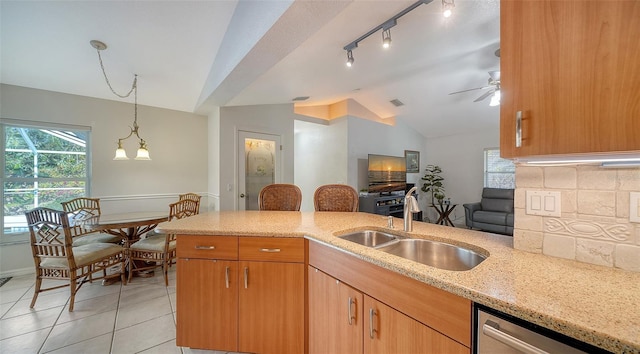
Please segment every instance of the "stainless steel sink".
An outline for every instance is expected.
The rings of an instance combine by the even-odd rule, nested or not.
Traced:
[[[379,231],[369,230],[362,230],[364,231],[359,231],[340,236],[339,238],[343,239],[363,245],[369,247],[380,247],[388,243],[396,240],[397,236],[387,233]]]
[[[422,239],[404,239],[391,244],[378,248],[381,251],[437,268],[446,270],[459,271],[470,270],[486,259],[486,257],[469,249],[449,244]]]

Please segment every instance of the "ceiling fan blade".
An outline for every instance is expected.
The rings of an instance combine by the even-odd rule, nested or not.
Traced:
[[[495,92],[495,90],[491,90],[489,91],[488,91],[479,97],[475,100],[474,101],[474,102],[478,102],[481,101],[490,96]]]
[[[449,95],[451,95],[461,93],[472,91],[476,90],[485,89],[492,87],[492,86],[488,85],[490,86],[486,86],[475,88],[460,91],[449,93]]]

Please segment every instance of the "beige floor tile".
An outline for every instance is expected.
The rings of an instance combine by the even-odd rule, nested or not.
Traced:
[[[10,290],[20,288],[27,288],[31,287],[34,283],[35,279],[35,275],[31,274],[32,275],[28,275],[13,277],[6,283],[0,287],[0,295],[3,291]]]
[[[68,322],[110,311],[114,311],[118,309],[118,304],[120,295],[119,292],[102,296],[96,297],[81,301],[76,300],[73,312],[69,312],[68,309],[69,304],[66,305],[65,308],[56,324],[60,324]]]
[[[36,353],[39,351],[48,335],[51,330],[51,327],[39,330],[5,339],[0,341],[0,352],[5,353],[17,353],[21,354],[23,353],[27,354]]]
[[[115,310],[65,323],[55,326],[51,333],[45,342],[44,347],[44,351],[51,351],[71,345],[109,333],[113,332],[116,314]]]
[[[34,293],[28,288],[14,288],[12,289],[7,289],[0,292],[0,303],[11,303],[15,302],[19,300],[26,294],[30,297]],[[4,286],[0,288],[1,290]]]
[[[87,353],[98,354],[106,354],[110,353],[112,340],[112,332],[104,335],[61,348],[56,350],[42,353],[61,354],[83,354]]]
[[[81,301],[110,294],[119,294],[121,290],[121,284],[117,283],[105,286],[101,285],[101,280],[96,282],[83,284],[79,290],[76,295],[76,301]]]
[[[0,339],[4,339],[27,333],[36,331],[45,328],[53,326],[58,317],[63,309],[63,307],[59,307],[40,311],[34,310],[28,314],[0,320]]]
[[[0,304],[0,319],[4,318],[4,315],[14,306],[15,302],[7,302],[9,303],[4,303]]]
[[[125,328],[160,317],[164,316],[168,314],[172,314],[172,310],[168,296],[165,293],[165,296],[156,297],[143,302],[137,302],[119,306],[119,309],[116,324],[116,330]]]
[[[29,296],[17,302],[10,311],[5,314],[4,319],[22,315],[25,314],[30,313],[34,310],[38,311],[65,306],[69,299],[69,295],[67,292],[59,293],[61,292],[53,293],[45,292],[39,294],[33,309],[29,307],[32,300],[32,294]]]
[[[126,286],[122,288],[120,300],[120,307],[128,306],[131,304],[148,302],[149,300],[160,297],[167,297],[167,292],[165,286],[158,286],[147,284],[138,284],[134,285],[132,284]]]
[[[175,339],[161,344],[138,353],[142,354],[182,354],[181,348],[176,346]]]
[[[114,337],[112,351],[114,353],[136,353],[162,344],[169,340],[175,339],[175,326],[171,314],[169,314],[158,318],[116,331]]]

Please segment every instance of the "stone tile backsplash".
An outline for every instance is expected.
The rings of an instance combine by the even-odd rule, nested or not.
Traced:
[[[578,166],[544,167],[528,166],[520,164],[516,168],[514,247],[529,252],[570,259],[582,262],[640,272],[640,223],[629,222],[630,192],[640,192],[640,168],[620,169],[610,169],[597,166]],[[527,190],[561,191],[561,217],[551,217],[526,214],[526,203],[525,196]]]

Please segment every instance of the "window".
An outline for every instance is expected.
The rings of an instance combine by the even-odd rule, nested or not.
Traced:
[[[59,125],[44,125],[46,124],[3,119],[0,125],[2,132],[2,144],[4,148],[4,155],[1,162],[3,187],[1,216],[3,221],[2,243],[16,241],[13,236],[22,235],[17,239],[24,240],[24,236],[28,231],[24,212],[35,207],[46,207],[61,210],[60,202],[86,195],[89,189],[89,172],[88,145],[90,129],[86,127]]]
[[[488,148],[484,150],[484,187],[495,188],[504,188],[506,189],[515,188],[515,164],[510,160],[500,158],[500,150],[496,148]]]

